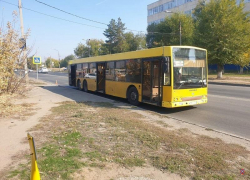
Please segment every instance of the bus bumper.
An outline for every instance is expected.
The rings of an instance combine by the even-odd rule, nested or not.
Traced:
[[[181,107],[188,106],[193,106],[199,104],[203,104],[207,103],[207,99],[202,99],[200,100],[187,101],[177,102],[169,102],[163,101],[162,103],[162,107],[171,108]]]

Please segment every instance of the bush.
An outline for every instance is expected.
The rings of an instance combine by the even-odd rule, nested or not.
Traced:
[[[8,22],[5,30],[3,27],[0,27],[0,95],[4,93],[13,93],[19,90],[21,86],[25,76],[25,72],[24,74],[19,76],[15,73],[15,69],[24,69],[24,61],[27,56],[28,53],[24,53],[22,49],[20,47],[24,45],[20,41],[20,33],[15,29],[14,29],[16,21],[17,16],[17,12],[13,12],[13,22]],[[28,36],[28,32],[24,35],[24,39],[26,40]]]

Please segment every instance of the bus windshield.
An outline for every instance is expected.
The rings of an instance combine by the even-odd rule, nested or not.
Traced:
[[[206,51],[193,48],[180,48],[174,47],[173,50],[173,57],[174,79],[174,89],[184,89],[197,88],[206,87],[207,85],[207,81],[206,83],[207,78],[206,65]]]

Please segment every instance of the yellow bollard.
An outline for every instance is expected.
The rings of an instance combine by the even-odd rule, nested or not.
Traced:
[[[37,164],[37,160],[35,147],[34,138],[28,133],[27,135],[30,147],[31,155],[30,153],[31,157],[31,172],[30,179],[33,180],[40,180],[40,175],[39,170]]]

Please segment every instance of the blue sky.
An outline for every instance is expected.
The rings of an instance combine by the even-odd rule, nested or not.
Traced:
[[[84,39],[101,39],[105,40],[103,33],[107,26],[82,19],[69,15],[46,6],[33,0],[22,0],[23,7],[53,16],[88,25],[90,26],[81,25],[56,19],[23,9],[23,16],[25,32],[28,28],[31,30],[31,34],[27,42],[28,46],[33,46],[33,50],[31,54],[32,56],[37,51],[37,55],[41,56],[43,60],[51,55],[54,58],[58,59],[58,50],[61,58],[74,53],[74,49],[80,42],[85,43]],[[82,17],[107,24],[113,19],[117,20],[120,17],[123,23],[125,23],[126,28],[139,31],[146,31],[147,23],[147,5],[156,1],[157,0],[125,0],[127,1],[119,0],[66,0],[62,1],[56,0],[38,0],[40,1],[63,10]],[[19,13],[17,6],[7,4],[3,1],[18,5],[18,0],[0,0],[0,17],[1,23],[6,25],[7,21],[12,21],[12,13],[15,9]],[[19,21],[19,16],[18,19],[18,24],[16,24],[16,28],[20,28]],[[91,26],[101,27],[99,28],[89,27]]]

